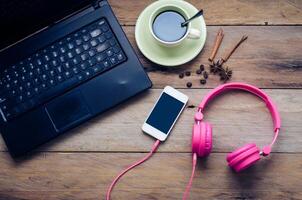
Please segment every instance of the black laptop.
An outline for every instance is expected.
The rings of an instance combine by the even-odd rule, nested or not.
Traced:
[[[152,85],[109,5],[106,0],[93,1],[77,0],[56,1],[16,0],[3,0],[1,4],[1,22],[0,81],[0,131],[10,153],[14,156],[20,156],[38,146],[97,115],[148,88]]]

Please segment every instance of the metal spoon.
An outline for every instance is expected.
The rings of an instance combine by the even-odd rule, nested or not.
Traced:
[[[182,27],[186,26],[189,22],[198,17],[202,15],[203,15],[203,9],[200,10],[193,16],[189,19],[182,23],[181,24]]]

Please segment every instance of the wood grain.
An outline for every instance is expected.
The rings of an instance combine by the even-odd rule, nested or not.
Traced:
[[[237,0],[189,0],[195,7],[204,9],[207,26],[207,39],[205,47],[199,56],[191,62],[177,68],[169,69],[158,66],[147,60],[138,50],[134,37],[135,22],[143,9],[154,1],[148,0],[109,0],[123,28],[154,84],[152,89],[111,110],[50,142],[24,157],[13,161],[0,138],[0,200],[39,199],[47,200],[86,199],[104,199],[105,192],[109,184],[119,171],[143,156],[149,151],[154,139],[142,133],[141,126],[164,86],[169,85],[178,88],[190,98],[188,105],[166,142],[161,145],[154,157],[125,176],[113,191],[112,200],[123,199],[139,200],[172,199],[181,199],[191,171],[191,131],[193,123],[193,116],[202,97],[211,89],[220,84],[217,76],[210,75],[207,84],[203,86],[199,84],[200,77],[194,73],[200,64],[205,64],[208,70],[207,61],[217,30],[222,26],[225,33],[225,37],[217,56],[222,56],[244,33],[250,37],[234,54],[227,64],[234,72],[233,81],[243,81],[265,89],[278,106],[282,119],[282,129],[272,155],[260,161],[256,165],[240,174],[235,174],[226,165],[225,154],[248,142],[254,142],[261,147],[272,139],[272,121],[264,103],[252,95],[242,92],[231,92],[218,98],[210,104],[205,114],[206,120],[212,122],[214,129],[214,140],[213,153],[205,160],[199,161],[190,199],[265,199],[302,199],[302,170],[302,139],[301,135],[302,99],[302,0],[290,0],[267,1],[259,0],[247,1]],[[192,76],[179,79],[178,74],[187,70],[192,71]],[[184,89],[188,80],[193,83],[193,89]]]
[[[151,137],[144,135],[140,129],[144,121],[159,95],[161,90],[157,89],[153,89],[133,99],[101,116],[94,119],[44,146],[36,151],[78,151],[93,152],[97,151],[106,152],[144,152],[148,151],[154,141]],[[243,92],[232,92],[219,97],[210,105],[205,114],[205,119],[213,124],[214,138],[214,152],[229,152],[248,142],[255,142],[260,146],[264,145],[271,141],[272,137],[272,125],[271,118],[263,102],[258,98]],[[265,91],[276,103],[279,109],[282,119],[282,130],[279,138],[274,150],[276,152],[298,152],[302,153],[302,141],[301,134],[302,126],[301,122],[302,116],[302,90],[284,90],[270,89]],[[191,134],[194,113],[196,112],[196,108],[190,108],[197,105],[209,90],[207,89],[187,89],[181,91],[189,96],[189,107],[186,108],[172,132],[168,140],[163,144],[159,150],[161,152],[190,152]],[[5,152],[6,148],[1,138],[0,149]]]
[[[302,13],[302,1],[298,0],[281,0],[275,1],[271,0],[269,1],[255,0],[251,1],[231,0],[226,1],[222,0],[188,0],[188,2],[192,3],[195,7],[204,9],[205,22],[209,25],[281,25],[297,25],[302,23],[301,19]],[[122,0],[124,1],[109,0],[110,4],[122,25],[134,25],[139,15],[143,10],[146,7],[154,1],[150,0]]]
[[[225,35],[220,49],[217,54],[217,59],[224,55],[244,34],[248,35],[248,40],[239,47],[226,64],[233,70],[233,81],[241,81],[256,85],[262,88],[302,88],[302,41],[302,26],[276,26],[270,27],[248,26],[228,26],[223,28]],[[199,81],[201,77],[196,75],[195,72],[199,67],[200,64],[205,64],[208,70],[208,58],[217,32],[220,27],[208,27],[207,41],[203,50],[196,59],[189,63],[179,67],[169,68],[163,68],[151,63],[139,52],[134,39],[134,27],[124,27],[125,32],[138,54],[147,71],[149,71],[149,75],[153,82],[155,88],[162,88],[168,84],[177,88],[185,88],[188,80],[193,83],[193,88],[211,88],[215,87],[221,83],[218,76],[210,76],[206,85],[201,85]],[[192,71],[192,76],[183,79],[179,79],[178,74],[187,70]]]
[[[113,154],[103,153],[42,153],[34,157],[25,158],[16,162],[11,160],[7,153],[0,153],[1,168],[0,173],[0,199],[103,199],[108,185],[116,174],[130,163],[140,158],[146,154],[136,153],[117,153]],[[301,191],[302,183],[300,179],[301,175],[302,158],[302,154],[272,154],[272,156],[260,161],[253,167],[239,175],[234,173],[226,166],[225,154],[213,153],[206,161],[202,160],[199,161],[191,195],[191,199],[301,199]],[[147,162],[137,168],[122,179],[113,191],[112,200],[121,199],[180,199],[191,171],[191,153],[158,153]]]

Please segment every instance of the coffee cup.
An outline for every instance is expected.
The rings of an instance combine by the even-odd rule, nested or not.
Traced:
[[[189,39],[199,39],[201,36],[201,31],[198,30],[191,27],[191,23],[189,23],[185,26],[181,27],[181,23],[184,22],[191,17],[188,14],[184,9],[180,7],[175,5],[171,5],[167,4],[159,7],[151,14],[149,21],[149,30],[154,39],[161,45],[168,47],[172,47],[181,44],[184,40]]]

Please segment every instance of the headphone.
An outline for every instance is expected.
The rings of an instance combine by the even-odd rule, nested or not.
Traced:
[[[279,133],[280,128],[281,124],[281,120],[276,106],[268,95],[258,88],[254,86],[248,84],[242,83],[229,83],[221,85],[209,92],[198,106],[198,111],[195,113],[194,120],[195,121],[192,132],[192,142],[193,164],[193,168],[191,178],[189,182],[185,193],[183,199],[186,199],[190,190],[194,174],[197,157],[204,157],[208,156],[211,152],[212,148],[212,125],[208,122],[203,121],[203,112],[206,106],[210,100],[224,92],[231,90],[243,90],[253,94],[261,98],[265,103],[271,114],[273,120],[274,126],[274,136],[272,141],[270,144],[263,147],[262,150],[253,143],[250,143],[243,146],[228,154],[226,158],[229,167],[231,167],[234,171],[239,172],[255,164],[259,160],[261,159],[261,156],[269,156],[272,147],[276,140]]]

